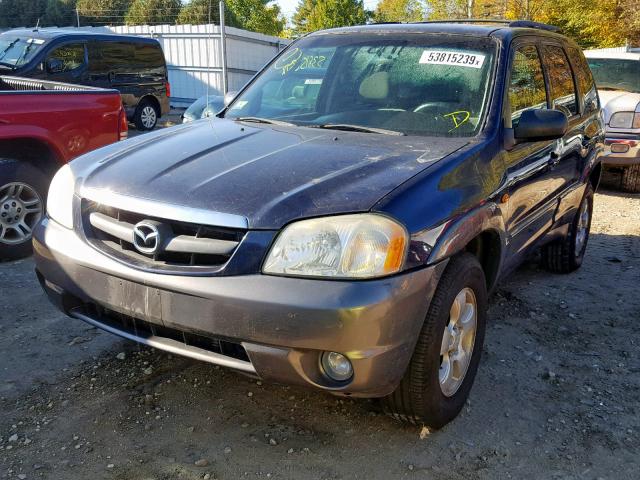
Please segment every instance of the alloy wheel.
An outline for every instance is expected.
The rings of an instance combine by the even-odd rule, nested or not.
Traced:
[[[0,243],[9,244],[19,244],[28,241],[31,237],[33,229],[42,216],[43,203],[40,197],[33,187],[27,184],[19,182],[14,182],[0,186]]]
[[[450,309],[449,321],[444,330],[440,352],[440,358],[439,381],[442,393],[448,397],[454,396],[462,384],[471,362],[475,341],[477,325],[477,301],[474,291],[468,287],[464,287],[456,296]]]

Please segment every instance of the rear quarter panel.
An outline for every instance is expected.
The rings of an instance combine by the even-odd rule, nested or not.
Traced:
[[[0,140],[24,138],[38,139],[48,144],[61,162],[65,163],[78,156],[102,146],[115,142],[119,139],[119,116],[122,106],[120,96],[115,92],[30,92],[0,92]]]

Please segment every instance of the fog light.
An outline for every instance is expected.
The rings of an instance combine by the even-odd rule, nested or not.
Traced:
[[[628,152],[629,148],[629,145],[625,144],[616,143],[611,145],[611,152],[616,153],[624,153]]]
[[[351,363],[347,357],[337,352],[323,352],[321,359],[321,365],[326,375],[332,379],[338,381],[344,381],[350,379],[353,374],[353,369]]]

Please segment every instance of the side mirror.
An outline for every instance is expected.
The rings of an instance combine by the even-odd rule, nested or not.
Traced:
[[[63,71],[64,66],[63,62],[59,59],[55,58],[49,58],[46,62],[46,69],[48,73],[53,73],[51,74],[59,73]]]
[[[224,96],[224,105],[225,107],[229,105],[237,95],[239,93],[236,91],[228,91]]]
[[[540,109],[534,110],[525,110],[522,114],[517,125],[514,130],[514,136],[516,140],[521,142],[534,141],[554,140],[564,136],[568,129],[568,120],[566,115],[562,112],[558,110]]]

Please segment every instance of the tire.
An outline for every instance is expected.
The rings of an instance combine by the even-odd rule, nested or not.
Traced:
[[[622,174],[621,186],[624,191],[632,193],[640,193],[640,164],[636,164],[624,168]]]
[[[0,260],[12,260],[22,258],[32,254],[32,230],[44,214],[46,197],[50,180],[44,173],[29,163],[13,159],[0,158]]]
[[[137,130],[142,131],[148,131],[152,130],[156,127],[160,114],[158,109],[151,100],[145,99],[140,102],[136,108],[133,119]]]
[[[463,253],[451,259],[439,282],[430,305],[413,354],[408,367],[397,389],[390,395],[382,399],[383,409],[396,419],[416,424],[424,424],[433,429],[439,429],[455,418],[463,407],[471,390],[480,360],[486,325],[487,298],[486,281],[482,268],[476,257],[468,253]],[[442,351],[449,349],[443,344],[445,329],[449,331],[453,324],[454,312],[454,302],[461,295],[468,300],[472,294],[475,301],[475,317],[476,323],[475,336],[469,344],[469,329],[457,338],[464,340],[458,342],[459,346],[467,345],[466,351],[470,352],[466,373],[458,376],[457,385],[447,384],[446,366],[451,365],[449,353],[443,355]]]
[[[570,226],[568,235],[561,239],[545,245],[542,249],[542,264],[544,268],[552,272],[566,274],[574,271],[580,267],[583,261],[589,237],[593,207],[593,187],[588,182],[584,195],[577,212]],[[579,234],[582,232],[583,236]]]

